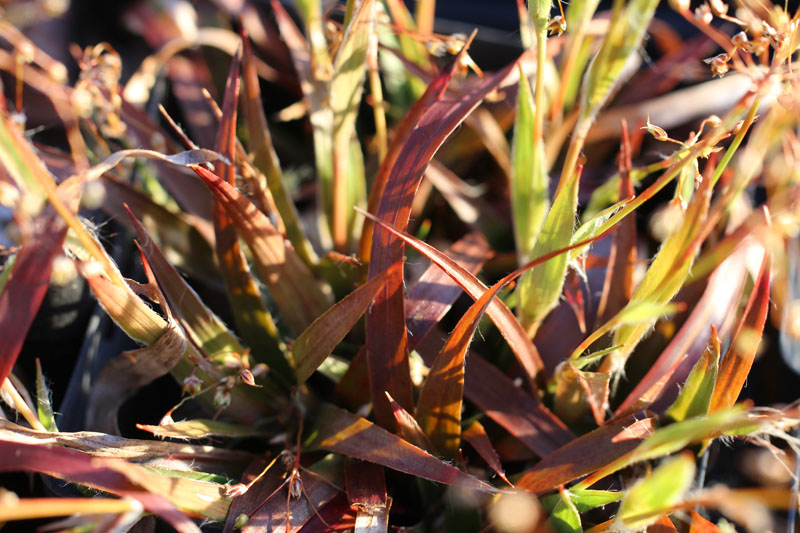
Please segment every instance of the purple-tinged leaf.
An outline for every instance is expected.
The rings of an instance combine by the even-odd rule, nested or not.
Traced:
[[[550,491],[559,486],[589,474],[631,452],[653,432],[655,419],[651,418],[636,420],[633,416],[599,428],[574,440],[545,457],[517,481],[515,487],[539,494]]]
[[[364,419],[332,405],[324,405],[315,418],[318,422],[312,433],[312,440],[305,445],[309,450],[322,449],[370,462],[433,481],[486,492],[499,492],[495,488],[436,458],[399,437]]]
[[[11,271],[0,293],[0,336],[3,340],[0,350],[0,384],[8,377],[16,361],[34,318],[39,309],[49,286],[53,261],[60,253],[67,229],[63,222],[51,209],[46,209],[34,221],[35,229],[31,239],[24,243],[18,252]]]
[[[458,63],[467,49],[466,45],[451,64],[440,73],[409,114],[413,119],[404,123],[384,162],[374,185],[379,202],[374,212],[377,218],[387,223],[404,229],[407,225],[414,196],[427,166],[435,153],[450,134],[487,95],[498,87],[514,83],[523,69],[530,66],[529,56],[525,55],[493,76],[485,79],[466,94],[456,100],[444,99],[444,93]],[[386,427],[395,428],[395,422],[383,391],[388,391],[407,410],[412,402],[408,366],[402,271],[398,271],[388,279],[377,296],[371,312],[367,314],[367,357],[373,406],[377,421]],[[369,276],[374,277],[390,267],[403,262],[403,243],[398,237],[383,229],[375,228],[371,243]]]
[[[462,294],[462,288],[440,267],[434,264],[429,267],[409,289],[406,298],[406,323],[409,333],[409,350],[413,350],[444,316],[449,310],[452,304]],[[475,275],[492,253],[484,237],[478,233],[469,233],[454,243],[443,253],[471,274]]]
[[[114,466],[127,465],[123,461],[115,459],[101,459],[63,448],[0,440],[0,472],[38,472],[71,481],[116,494],[133,498],[142,503],[145,509],[154,513],[182,533],[199,533],[199,528],[162,496],[143,491]]]
[[[483,426],[478,420],[474,420],[470,426],[463,431],[462,438],[468,442],[478,453],[489,466],[504,482],[513,488],[513,484],[507,478],[502,467],[502,465],[497,453],[492,445],[492,443]]]
[[[382,275],[371,279],[356,289],[343,299],[335,304],[311,324],[296,340],[292,346],[292,352],[298,384],[304,383],[328,356],[361,317],[371,304],[375,295],[385,281],[388,276],[388,271]]]

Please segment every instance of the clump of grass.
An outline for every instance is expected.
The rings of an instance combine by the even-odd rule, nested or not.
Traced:
[[[720,514],[751,531],[772,528],[775,514],[797,506],[793,488],[705,486],[709,449],[725,437],[756,442],[787,458],[796,447],[797,409],[740,402],[770,316],[791,365],[796,328],[798,100],[793,62],[798,48],[798,13],[746,0],[735,11],[718,0],[691,9],[687,2],[671,2],[672,12],[695,27],[698,35],[685,43],[657,14],[655,0],[615,1],[610,12],[597,13],[597,1],[518,3],[523,50],[509,65],[485,73],[470,56],[477,36],[433,34],[434,1],[419,1],[415,17],[397,0],[353,0],[326,13],[319,1],[297,0],[294,19],[278,1],[262,13],[249,4],[237,13],[186,4],[172,12],[140,4],[128,14],[154,51],[123,80],[125,56],[106,43],[73,52],[79,72],[76,80],[9,21],[0,22],[0,65],[8,80],[0,106],[0,200],[14,215],[5,232],[15,239],[0,277],[1,398],[17,416],[0,419],[0,470],[44,473],[78,486],[76,493],[22,499],[8,489],[0,500],[0,521],[73,516],[58,527],[123,531],[149,512],[181,532],[203,529],[299,531],[416,529],[467,531],[722,529]],[[103,315],[140,346],[134,350],[104,354],[106,361],[82,396],[86,413],[69,413],[73,431],[64,431],[42,368],[29,380],[21,351],[49,286],[79,279],[87,284]],[[168,373],[181,385],[181,400],[160,403],[161,423],[136,425],[159,440],[120,435],[118,412],[127,398]],[[95,227],[107,217],[130,229],[114,237],[118,246],[135,251],[138,274],[120,262]],[[48,144],[26,123],[28,101],[48,99]],[[305,174],[316,201],[299,204],[297,176]],[[290,107],[273,110],[262,91],[294,97]],[[649,32],[653,61],[642,65],[644,41]],[[97,331],[87,330],[85,345],[97,343]],[[225,83],[219,103],[208,91]],[[163,86],[175,97],[165,110]],[[308,126],[294,132],[284,121]]]

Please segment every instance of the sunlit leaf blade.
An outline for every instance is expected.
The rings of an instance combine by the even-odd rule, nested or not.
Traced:
[[[716,533],[721,531],[721,529],[711,522],[697,513],[695,510],[690,510],[690,516],[689,533]]]
[[[615,318],[625,316],[630,310],[642,305],[666,305],[675,295],[685,281],[701,242],[696,237],[701,228],[707,212],[711,196],[711,180],[704,179],[684,215],[682,223],[665,241],[627,305]],[[640,322],[624,324],[616,330],[612,343],[616,345],[625,344],[624,348],[610,355],[610,368],[615,372],[620,370],[626,359],[653,324],[655,319]]]
[[[712,325],[711,339],[708,347],[693,368],[678,397],[665,414],[673,420],[680,421],[693,417],[706,415],[713,395],[719,367],[720,349],[720,341],[715,327]]]
[[[769,306],[770,284],[770,272],[771,264],[767,253],[762,263],[760,270],[743,315],[737,326],[729,348],[721,360],[717,380],[709,409],[712,412],[730,407],[735,403],[746,381],[758,349],[761,339]]]
[[[366,68],[367,46],[374,22],[376,0],[362,0],[353,4],[353,12],[345,28],[341,43],[333,61],[333,76],[330,83],[329,96],[329,106],[333,114],[333,173],[331,186],[332,202],[330,224],[334,245],[337,249],[344,250],[350,249],[356,214],[351,207],[364,204],[366,188],[362,156],[359,143],[355,140],[355,122],[361,99]]]
[[[498,283],[480,297],[461,318],[434,361],[429,374],[422,388],[417,405],[416,416],[421,428],[430,438],[437,450],[449,459],[454,458],[460,448],[462,403],[464,392],[464,373],[467,351],[480,319],[491,301],[506,284]]]
[[[504,482],[513,487],[513,485],[506,477],[499,458],[492,444],[491,440],[487,434],[483,426],[478,420],[474,420],[462,433],[462,438],[470,444],[487,464]]]
[[[263,301],[259,290],[240,245],[234,215],[226,209],[224,201],[216,195],[213,204],[213,217],[215,233],[215,248],[217,260],[223,275],[232,312],[239,332],[259,360],[266,360],[274,371],[290,382],[292,374],[290,366],[284,358],[277,340],[277,330],[273,320]],[[216,172],[220,179],[235,188],[236,178],[233,164],[236,148],[237,106],[240,82],[239,75],[241,60],[238,54],[233,59],[225,91],[221,118],[216,140],[216,148],[228,159],[229,163],[219,162]]]
[[[486,312],[504,336],[520,363],[531,378],[535,378],[544,366],[538,352],[512,313],[505,304],[498,300],[493,300],[489,305]],[[435,248],[424,242],[381,221],[377,221],[378,225],[413,247],[437,266],[476,301],[489,289],[472,274],[457,263]]]
[[[729,317],[732,309],[737,305],[744,280],[748,276],[745,259],[750,253],[751,247],[744,245],[737,252],[720,264],[709,279],[704,293],[679,331],[634,389],[616,410],[615,416],[628,412],[641,402],[642,398],[675,367],[676,362],[686,355],[688,362],[686,366],[695,364],[705,351],[709,341],[710,325],[715,325],[719,330],[721,336],[725,337],[732,324]],[[675,372],[665,385],[673,391],[688,375],[690,368],[680,367],[681,373]]]
[[[17,501],[12,505],[0,505],[0,521],[28,520],[33,519],[72,515],[76,513],[83,515],[118,514],[141,512],[142,508],[134,500],[128,499],[94,498],[25,498]]]
[[[292,352],[298,384],[304,383],[339,343],[361,317],[371,304],[375,295],[390,274],[387,272],[370,280],[356,289],[343,299],[335,304],[311,324],[296,340],[292,346]]]
[[[211,172],[201,167],[192,167],[229,212],[241,235],[251,250],[262,279],[265,282],[288,324],[295,331],[302,331],[328,308],[330,299],[309,270],[292,248],[286,246],[283,238],[264,214],[259,211],[251,202],[234,188]]]
[[[737,406],[715,412],[705,417],[694,418],[672,424],[658,429],[636,448],[625,455],[605,464],[594,473],[579,483],[578,488],[587,488],[597,481],[625,467],[640,461],[649,460],[665,456],[676,452],[691,444],[726,435],[743,435],[758,431],[764,419],[753,415],[741,407]]]
[[[45,377],[42,372],[38,357],[35,362],[36,364],[36,399],[37,415],[39,420],[45,428],[49,431],[57,432],[58,430],[56,426],[54,414],[51,402],[51,392],[45,381]]]
[[[268,434],[265,430],[250,426],[245,426],[227,423],[214,420],[198,419],[193,419],[162,425],[137,424],[137,428],[152,434],[157,437],[164,438],[184,439],[188,440],[195,439],[202,439],[212,437],[237,437],[262,436]]]
[[[583,489],[569,489],[568,494],[571,501],[575,506],[579,513],[583,513],[598,507],[604,506],[621,500],[624,496],[624,492],[618,491],[614,491]],[[552,494],[542,498],[541,503],[545,510],[553,509],[561,498],[560,494]]]
[[[549,207],[549,182],[544,154],[544,145],[541,141],[537,143],[533,140],[534,124],[534,107],[533,96],[528,80],[524,75],[520,77],[516,119],[514,125],[514,134],[512,146],[512,175],[510,196],[511,196],[517,250],[520,258],[519,263],[524,263],[533,249]]]
[[[564,488],[560,486],[559,495],[559,499],[550,515],[550,522],[558,533],[570,533],[583,532],[580,515],[577,508]]]
[[[605,102],[615,87],[630,55],[636,51],[654,14],[658,2],[654,0],[637,0],[626,5],[620,1],[615,1],[611,19],[611,25],[606,35],[601,48],[597,55],[592,61],[585,76],[581,104],[581,120],[591,120]]]
[[[364,419],[331,405],[325,405],[316,418],[318,422],[305,446],[309,449],[322,449],[370,462],[440,483],[451,484],[486,492],[498,492],[495,488],[443,462],[411,444]]]
[[[445,68],[431,85],[422,100],[428,104],[418,114],[418,120],[394,160],[388,156],[383,165],[397,163],[392,166],[384,187],[380,194],[380,202],[375,213],[376,217],[391,225],[403,228],[407,226],[414,196],[427,166],[434,154],[453,130],[488,94],[499,86],[515,81],[518,74],[517,65],[525,62],[520,60],[506,67],[490,78],[486,78],[467,94],[454,101],[442,97],[452,76],[455,65],[466,51],[466,45],[449,67]],[[378,423],[387,427],[394,427],[395,423],[383,391],[388,391],[405,409],[411,406],[411,387],[408,369],[402,270],[394,275],[390,276],[377,296],[371,312],[367,314],[367,356],[373,405]],[[373,277],[403,260],[403,242],[385,229],[375,228],[371,244],[369,276]]]
[[[162,496],[143,491],[111,465],[126,464],[120,460],[94,458],[81,453],[61,448],[21,443],[14,443],[3,440],[0,443],[0,470],[7,472],[39,472],[136,499],[149,511],[159,516],[181,533],[199,533],[199,528]]]
[[[537,493],[543,493],[595,471],[599,468],[624,456],[636,448],[654,429],[654,419],[650,418],[636,420],[631,417],[604,426],[582,436],[555,451],[540,461],[537,465],[522,476],[515,485],[518,488]]]
[[[328,102],[331,78],[333,69],[328,52],[327,44],[322,25],[322,8],[320,0],[303,0],[298,6],[305,20],[307,40],[300,32],[293,20],[278,1],[270,2],[282,38],[290,52],[309,113],[309,121],[312,127],[313,143],[317,175],[319,179],[319,197],[322,216],[323,239],[328,243],[333,215],[332,210],[333,153],[334,145],[333,133],[335,116]]]
[[[543,319],[557,304],[561,294],[567,271],[568,255],[559,255],[521,277],[517,290],[519,305],[518,314],[523,325],[530,333],[534,333]],[[552,206],[545,219],[534,248],[530,253],[530,257],[538,257],[569,245],[572,237],[577,205],[579,174],[575,173],[574,177],[558,190]]]
[[[223,353],[243,353],[244,349],[233,334],[224,324],[202,301],[197,294],[168,261],[165,255],[155,243],[148,232],[129,209],[128,214],[143,252],[154,273],[160,289],[172,311],[181,322],[187,334],[208,354],[212,356]]]
[[[249,139],[249,146],[253,152],[254,163],[265,175],[268,187],[286,229],[287,237],[300,257],[310,267],[317,265],[318,258],[306,235],[289,191],[286,187],[277,154],[274,148],[264,112],[260,87],[252,50],[248,37],[245,33],[242,38],[243,44],[243,57],[244,107]]]
[[[246,462],[252,459],[251,455],[245,452],[223,449],[205,445],[201,446],[161,441],[129,439],[96,432],[83,431],[77,432],[58,432],[48,433],[35,430],[4,421],[0,421],[0,440],[12,442],[34,443],[84,452],[93,456],[123,459],[138,463],[146,463],[153,461],[168,465],[172,458],[180,463],[179,455],[184,454],[190,457],[194,466],[220,464],[237,464]]]
[[[620,506],[617,518],[624,526],[636,529],[645,527],[657,520],[660,515],[669,510],[682,499],[684,492],[688,490],[693,482],[696,468],[694,459],[691,453],[687,452],[664,462],[649,475],[629,489]]]

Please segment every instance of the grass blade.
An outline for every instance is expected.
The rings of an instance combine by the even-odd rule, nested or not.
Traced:
[[[216,241],[215,250],[227,291],[227,295],[238,330],[258,360],[266,360],[272,369],[291,384],[292,378],[292,369],[285,359],[277,341],[278,333],[273,320],[262,299],[257,285],[252,275],[240,245],[233,214],[228,211],[219,197],[215,196],[213,204],[213,217]],[[215,146],[229,161],[218,163],[217,176],[235,188],[235,168],[233,164],[236,148],[237,105],[239,89],[240,54],[233,58],[225,91],[221,118]]]
[[[323,290],[308,268],[291,248],[286,246],[282,235],[276,230],[267,217],[236,189],[211,172],[201,167],[192,167],[220,201],[231,216],[241,235],[250,248],[262,278],[293,331],[301,332],[315,319],[326,311],[329,306],[330,298]]]
[[[753,289],[742,317],[738,324],[729,348],[720,362],[719,372],[709,409],[712,412],[733,406],[744,385],[755,358],[762,335],[769,306],[770,282],[770,265],[769,254],[766,254],[762,264]]]
[[[606,425],[582,436],[553,452],[542,460],[533,468],[525,473],[516,483],[517,488],[540,494],[593,472],[607,464],[631,452],[654,430],[654,418],[637,419],[630,417]]]
[[[375,17],[375,0],[363,0],[356,2],[350,1],[347,7],[354,10],[345,29],[339,49],[333,62],[333,76],[330,83],[329,103],[333,116],[332,140],[333,150],[333,172],[331,186],[331,215],[330,224],[334,247],[341,251],[349,250],[352,242],[356,214],[351,207],[364,204],[366,193],[363,158],[358,140],[355,135],[355,120],[361,100],[366,69],[366,59],[368,43]]]
[[[621,503],[617,519],[621,524],[632,529],[639,529],[647,527],[681,501],[685,492],[690,488],[693,482],[696,468],[691,452],[686,452],[661,464],[649,475],[634,485],[627,493]]]
[[[532,92],[526,76],[520,77],[517,111],[512,148],[513,169],[511,183],[512,210],[517,249],[521,264],[526,262],[529,255],[533,250],[549,207],[549,180],[544,159],[544,146],[541,137],[534,143],[534,105]]]
[[[314,268],[318,262],[318,258],[307,238],[295,206],[285,184],[278,157],[273,146],[262,103],[262,97],[252,49],[247,35],[243,33],[243,58],[244,106],[250,146],[255,164],[265,175],[268,187],[286,229],[287,237],[301,258],[309,268]]]
[[[452,484],[471,489],[486,492],[501,492],[496,489],[448,464],[443,462],[411,444],[364,419],[331,405],[326,405],[315,419],[319,421],[310,441],[304,445],[309,449],[323,449],[380,465],[440,483]]]
[[[388,270],[382,275],[371,279],[356,289],[343,299],[335,304],[317,319],[297,338],[292,347],[292,353],[295,364],[295,370],[298,385],[302,385],[341,341],[360,318],[371,304],[375,295],[384,283],[389,274]]]

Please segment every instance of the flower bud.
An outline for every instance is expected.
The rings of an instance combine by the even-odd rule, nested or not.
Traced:
[[[231,402],[231,395],[230,391],[227,387],[221,386],[217,386],[214,397],[214,405],[220,409],[225,409],[230,406]]]
[[[194,375],[191,375],[183,380],[182,393],[193,397],[200,393],[202,389],[203,383],[201,379]]]
[[[566,30],[566,21],[559,15],[551,18],[548,24],[547,29],[549,33],[555,35],[559,35],[563,34]]]
[[[656,140],[661,141],[665,141],[669,139],[668,135],[664,129],[651,123],[648,116],[647,125],[641,128],[644,129],[653,136]]]
[[[253,373],[248,369],[243,369],[239,375],[240,380],[245,384],[254,387],[260,387],[256,384]]]
[[[240,513],[237,517],[234,524],[234,529],[243,529],[247,524],[249,520],[249,516],[244,513]]]

